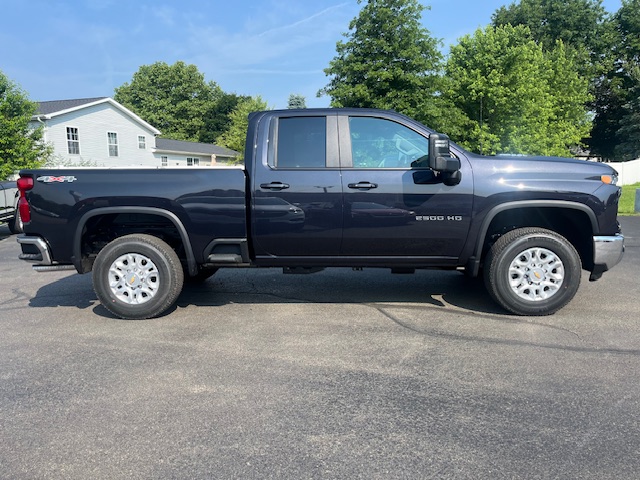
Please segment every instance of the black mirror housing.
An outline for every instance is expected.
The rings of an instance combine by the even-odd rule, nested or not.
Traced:
[[[451,173],[459,170],[461,165],[459,159],[451,155],[450,150],[450,143],[448,135],[437,133],[432,133],[429,138],[429,167],[435,171],[442,172],[447,172]]]

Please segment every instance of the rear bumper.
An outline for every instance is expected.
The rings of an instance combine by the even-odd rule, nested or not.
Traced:
[[[22,235],[17,237],[17,242],[21,245],[23,253],[19,255],[19,259],[29,262],[39,264],[45,266],[49,266],[53,264],[49,247],[43,239],[39,237]]]
[[[594,254],[594,268],[592,271],[590,279],[592,281],[599,279],[602,274],[612,268],[620,262],[623,256],[625,248],[624,245],[624,237],[621,233],[611,236],[593,236]]]
[[[17,237],[17,241],[21,246],[23,253],[19,255],[19,259],[32,263],[34,262],[33,269],[38,271],[75,270],[73,265],[58,264],[52,260],[50,249],[45,240],[40,237],[21,235]]]

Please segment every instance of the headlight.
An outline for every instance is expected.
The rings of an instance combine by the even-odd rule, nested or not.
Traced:
[[[612,185],[616,186],[618,182],[618,175],[615,173],[607,175],[601,175],[601,180],[603,183]]]

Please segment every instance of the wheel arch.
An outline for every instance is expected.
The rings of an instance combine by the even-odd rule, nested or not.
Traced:
[[[198,267],[188,233],[183,223],[177,215],[170,211],[154,207],[144,207],[125,206],[121,207],[109,207],[97,208],[85,213],[80,219],[77,225],[73,241],[73,254],[72,261],[77,271],[81,273],[85,273],[91,270],[91,265],[83,262],[82,241],[85,227],[90,220],[100,216],[123,214],[141,214],[161,217],[169,221],[176,228],[183,246],[188,269],[190,275],[194,275],[198,272]]]
[[[585,268],[589,268],[593,261],[593,255],[592,234],[598,230],[597,219],[592,209],[583,203],[555,200],[537,200],[533,201],[525,201],[509,202],[493,207],[483,219],[475,245],[473,253],[467,268],[472,276],[477,276],[485,256],[492,243],[493,237],[501,235],[517,228],[528,227],[537,227],[546,228],[567,237],[568,241],[573,244],[580,255]],[[571,225],[579,227],[573,233],[567,228]],[[587,237],[583,234],[588,232]],[[567,223],[568,218],[571,222]]]

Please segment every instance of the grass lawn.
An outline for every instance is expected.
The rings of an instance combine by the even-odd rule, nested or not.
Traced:
[[[621,215],[634,215],[635,213],[634,209],[635,201],[636,189],[640,188],[640,182],[632,185],[626,185],[622,186],[622,195],[619,204],[619,208],[618,213]]]

